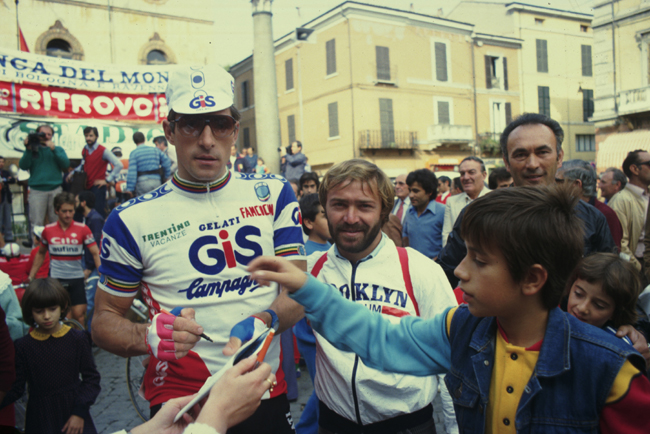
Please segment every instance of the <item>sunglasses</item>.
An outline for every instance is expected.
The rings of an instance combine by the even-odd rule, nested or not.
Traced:
[[[225,138],[233,134],[238,129],[239,125],[235,119],[227,115],[180,115],[175,119],[170,121],[172,130],[177,123],[179,133],[186,136],[198,137],[203,131],[208,124],[215,138],[220,139]]]
[[[647,161],[638,163],[639,164],[634,164],[638,167],[644,165],[649,166],[650,168],[650,160]]]

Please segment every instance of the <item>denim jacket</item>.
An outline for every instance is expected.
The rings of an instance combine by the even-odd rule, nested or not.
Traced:
[[[597,328],[581,322],[555,307],[550,313],[546,332],[537,363],[517,408],[515,426],[518,433],[599,433],[599,417],[613,383],[624,362],[628,359],[643,372],[644,360],[629,344]],[[466,306],[461,306],[455,313],[452,320],[450,337],[452,352],[451,368],[445,380],[453,400],[457,419],[464,433],[485,433],[487,407],[495,355],[495,339],[498,332],[495,317],[477,318],[472,316]]]

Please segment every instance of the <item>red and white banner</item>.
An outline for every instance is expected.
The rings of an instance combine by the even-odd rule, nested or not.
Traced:
[[[4,82],[0,81],[0,111],[23,114],[57,118],[82,119],[96,119],[125,121],[158,122],[167,117],[167,107],[164,93],[142,94],[133,94],[102,92],[96,92],[51,86],[43,86],[35,84]]]

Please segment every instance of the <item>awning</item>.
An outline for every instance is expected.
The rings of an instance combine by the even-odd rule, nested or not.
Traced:
[[[640,149],[650,152],[650,130],[640,130],[630,132],[616,133],[611,135],[603,142],[599,144],[598,151],[596,157],[596,168],[598,173],[604,172],[607,168],[612,167],[620,168],[628,153],[635,150]]]

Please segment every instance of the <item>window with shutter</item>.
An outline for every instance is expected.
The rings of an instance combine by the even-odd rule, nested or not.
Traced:
[[[545,86],[538,86],[538,103],[539,113],[550,117],[550,98],[549,87]]]
[[[511,104],[510,102],[506,102],[505,105],[505,118],[506,126],[510,123],[512,122],[512,113]]]
[[[339,136],[338,117],[338,107],[337,102],[328,104],[329,129],[329,137],[335,137]]]
[[[389,47],[376,46],[376,52],[377,74],[377,80],[390,80],[391,78],[390,68],[389,51]]]
[[[438,120],[438,124],[450,124],[450,105],[448,101],[437,101]]]
[[[507,58],[505,57],[502,58],[503,66],[503,75],[504,79],[503,84],[504,82],[504,90],[508,90],[509,88],[508,77],[507,62]]]
[[[244,81],[241,85],[241,108],[245,108],[249,107],[249,96],[248,81]]]
[[[446,44],[442,42],[435,42],[435,50],[436,72],[436,81],[448,81],[447,62]]]
[[[537,67],[537,72],[544,72],[544,73],[548,72],[548,63],[547,44],[547,40],[537,39],[536,42]]]
[[[326,42],[326,75],[332,74],[336,72],[336,60],[335,43],[335,39],[332,39]]]
[[[380,119],[381,137],[382,147],[391,147],[391,144],[395,142],[394,127],[393,120],[393,116],[392,99],[384,99],[379,99],[380,113]]]
[[[288,131],[289,145],[296,141],[295,132],[295,116],[290,114],[287,118]]]
[[[487,55],[485,57],[485,66],[486,84],[486,88],[491,90],[492,86],[492,57]]]
[[[594,109],[593,90],[583,89],[583,121],[588,123],[589,118],[593,116]]]
[[[289,59],[285,61],[285,68],[286,86],[286,90],[290,90],[294,88],[293,71],[293,59]]]
[[[592,47],[589,45],[581,45],[582,63],[582,76],[593,76],[592,69]]]

